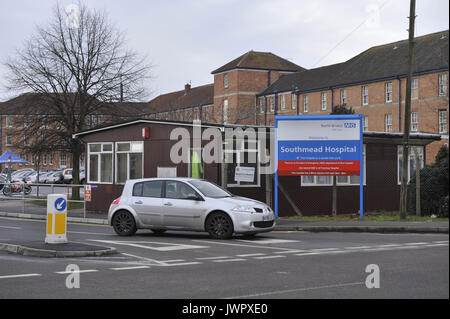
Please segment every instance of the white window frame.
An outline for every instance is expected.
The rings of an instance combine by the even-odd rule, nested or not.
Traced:
[[[281,94],[280,97],[280,102],[281,110],[285,111],[283,110],[285,110],[285,105],[286,107],[285,102],[285,94]]]
[[[385,97],[386,103],[392,103],[393,101],[393,86],[392,82],[386,82],[385,85]]]
[[[270,101],[270,112],[273,113],[275,108],[275,98],[273,95],[269,97]]]
[[[325,92],[321,92],[321,109],[322,111],[326,111],[327,109],[327,93]]]
[[[439,110],[438,113],[438,119],[439,133],[442,134],[448,133],[447,120],[447,110],[443,109],[445,110]]]
[[[12,146],[12,135],[8,134],[9,135],[5,135],[5,146]]]
[[[225,99],[223,103],[223,122],[225,125],[228,121],[228,99]]]
[[[417,78],[412,78],[411,83],[411,97],[414,101],[415,100],[419,98],[419,79]]]
[[[264,97],[260,97],[259,100],[260,113],[264,113],[265,109],[264,104],[264,99],[265,101]]]
[[[363,131],[366,132],[368,131],[369,120],[369,116],[364,116],[363,119]]]
[[[67,154],[65,152],[61,152],[59,158],[59,166],[62,168],[66,168],[67,166]]]
[[[420,167],[423,168],[424,166],[424,147],[422,146],[416,146],[410,145],[409,150],[408,171],[408,180],[407,178],[408,184],[411,178],[411,161],[415,161],[415,158],[414,147],[417,147],[419,158],[420,163]],[[397,154],[397,185],[401,185],[400,167],[402,167],[403,163],[403,146],[398,144],[397,149],[398,149]]]
[[[292,109],[296,109],[297,103],[297,95],[294,93],[292,93],[291,100],[291,107]]]
[[[88,152],[87,159],[87,163],[84,164],[87,165],[86,173],[88,183],[103,184],[113,184],[114,180],[114,163],[115,159],[114,154],[114,142],[94,142],[92,143],[88,143],[87,148]],[[102,170],[101,163],[101,154],[111,154],[111,182],[101,182],[101,174]],[[97,155],[98,159],[97,164],[98,180],[92,180],[90,173],[90,155]],[[95,145],[100,144],[100,151],[91,151],[90,145]],[[104,149],[103,145],[107,145],[111,146],[111,151],[105,150]]]
[[[224,88],[227,89],[228,89],[228,73],[225,73],[224,76]]]
[[[306,94],[304,95],[303,96],[303,113],[308,113],[309,109],[309,99],[307,94]]]
[[[347,91],[346,89],[342,89],[341,88],[340,93],[341,106],[346,106],[347,104]]]
[[[413,132],[417,132],[418,130],[418,112],[411,112],[411,131]]]
[[[7,115],[5,121],[5,127],[8,128],[12,128],[13,126],[13,117],[9,115]]]
[[[145,161],[144,152],[144,145],[143,141],[121,141],[119,142],[115,142],[114,157],[113,155],[114,161],[116,163],[113,164],[114,170],[113,180],[115,184],[119,184],[121,185],[126,183],[124,182],[118,182],[118,177],[117,179],[118,173],[118,162],[117,158],[118,154],[122,154],[126,153],[127,155],[127,170],[126,168],[127,175],[126,180],[130,179],[130,172],[129,165],[130,157],[130,153],[141,153],[142,155],[142,165],[141,169],[142,175],[142,179],[144,175],[144,165]],[[128,151],[118,151],[118,145],[122,143],[130,143],[130,150]],[[142,145],[141,150],[141,152],[136,151],[134,150],[133,152],[133,145],[139,145],[137,144]]]
[[[363,86],[362,87],[362,105],[365,106],[369,104],[369,89],[367,85]]]
[[[443,73],[438,75],[438,90],[439,96],[447,96],[448,91],[448,87],[447,74],[445,73]]]
[[[392,114],[388,113],[390,114],[385,114],[385,132],[392,132]]]

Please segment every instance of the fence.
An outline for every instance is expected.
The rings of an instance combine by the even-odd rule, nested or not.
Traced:
[[[0,210],[4,212],[13,213],[26,213],[40,215],[45,215],[47,208],[47,195],[52,194],[66,194],[68,201],[67,208],[68,212],[68,216],[86,218],[86,205],[85,190],[87,185],[59,184],[44,184],[22,183],[5,183],[0,185]],[[71,200],[72,190],[77,187],[80,191],[80,200]],[[22,203],[19,205],[16,203]]]

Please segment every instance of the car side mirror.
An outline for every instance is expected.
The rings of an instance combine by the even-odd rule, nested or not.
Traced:
[[[200,196],[196,195],[190,195],[185,198],[189,200],[201,201],[203,200]]]

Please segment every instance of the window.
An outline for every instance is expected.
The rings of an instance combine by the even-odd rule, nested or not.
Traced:
[[[88,145],[88,182],[105,183],[112,183],[112,178],[113,166],[112,162],[113,158],[113,150],[112,143],[93,143]]]
[[[66,153],[60,153],[60,167],[66,167],[67,163],[67,157]]]
[[[12,135],[6,135],[5,139],[5,143],[7,146],[11,146],[12,144]]]
[[[165,197],[167,198],[174,199],[190,199],[193,197],[197,197],[198,195],[195,190],[186,184],[182,182],[176,181],[166,181],[165,193]]]
[[[304,95],[303,98],[303,112],[306,113],[308,112],[308,95]]]
[[[415,173],[416,158],[415,154],[417,151],[419,165],[422,169],[424,165],[423,151],[424,151],[422,146],[410,146],[409,150],[408,173],[408,182],[409,182],[411,178]],[[401,184],[401,180],[403,175],[403,146],[398,146],[398,184]]]
[[[327,94],[326,92],[322,92],[321,95],[321,110],[323,111],[327,110]]]
[[[412,112],[411,115],[411,131],[413,132],[417,132],[418,130],[418,112]]]
[[[228,101],[229,100],[225,99],[223,105],[223,123],[226,124],[228,120]]]
[[[283,94],[279,96],[281,97],[280,98],[281,110],[285,110],[285,95]]]
[[[137,179],[142,178],[143,174],[143,142],[116,142],[116,183],[125,183],[126,180],[131,179]]]
[[[385,85],[385,95],[386,103],[388,103],[392,102],[392,95],[393,97],[392,90],[392,82],[387,82]]]
[[[228,74],[226,74],[228,73],[224,74],[224,88],[227,89],[228,87]]]
[[[231,141],[231,140],[227,143],[233,143],[233,148],[229,150],[225,149],[225,160],[227,164],[227,187],[256,187],[260,185],[260,176],[259,171],[260,165],[258,153],[259,151],[259,143],[257,143],[253,140],[249,141],[248,140],[240,142],[238,146],[237,140]],[[235,180],[236,168],[243,167],[250,169],[248,170],[254,169],[253,180],[251,181],[245,181]]]
[[[346,89],[341,89],[340,92],[341,102],[341,106],[343,106],[347,105],[347,94]]]
[[[270,112],[274,112],[275,102],[275,100],[274,96],[270,96]]]
[[[369,103],[369,99],[368,86],[362,86],[362,105],[368,105]]]
[[[439,74],[439,96],[446,96],[447,94],[447,74]]]
[[[392,114],[385,114],[385,132],[392,132]]]
[[[419,83],[418,78],[413,78],[411,84],[411,98],[414,99],[418,99],[419,95],[418,88]]]
[[[445,110],[439,110],[439,133],[443,134],[448,132],[447,127],[447,111]]]
[[[263,113],[264,113],[265,109],[264,97],[260,97],[259,100],[260,112]]]
[[[7,128],[11,128],[13,125],[13,123],[12,116],[6,116],[6,126]]]
[[[291,99],[291,107],[292,109],[296,109],[297,105],[297,95],[293,93],[292,92]]]
[[[363,121],[363,131],[366,131],[364,132],[368,131],[368,124],[369,118],[368,116],[364,116]]]
[[[49,165],[53,165],[53,155],[51,152],[49,155]]]
[[[45,167],[47,164],[47,154],[43,154],[42,163]]]
[[[30,144],[29,137],[28,136],[24,136],[24,146],[29,146]]]
[[[133,187],[133,196],[138,197],[146,197],[161,198],[162,196],[162,189],[163,181],[150,181],[146,182],[136,183]]]

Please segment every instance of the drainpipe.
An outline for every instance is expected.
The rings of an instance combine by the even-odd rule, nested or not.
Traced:
[[[264,126],[267,126],[267,96],[264,96],[264,103],[265,107],[264,114]]]
[[[399,96],[398,109],[398,127],[399,127],[398,131],[401,132],[402,130],[402,119],[401,121],[402,115],[402,101],[401,86],[401,82],[402,84],[400,77],[398,77]]]
[[[328,88],[331,90],[331,112],[333,112],[334,104],[334,88],[332,87]]]

